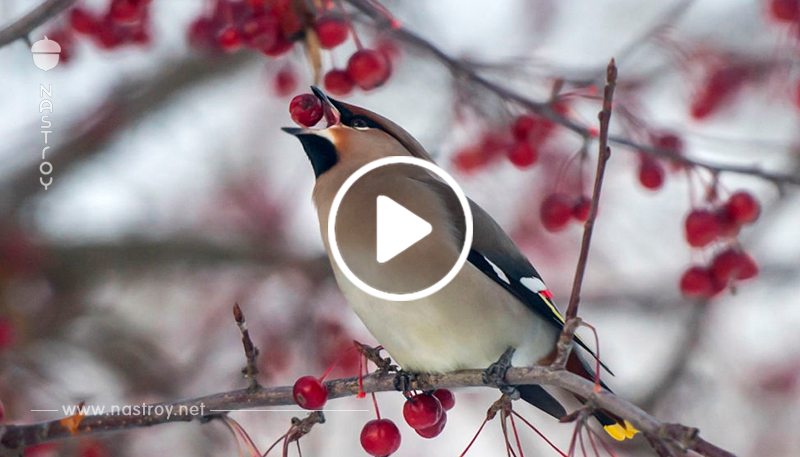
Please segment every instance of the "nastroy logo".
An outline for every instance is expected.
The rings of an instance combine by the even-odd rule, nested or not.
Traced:
[[[49,39],[45,36],[43,40],[38,41],[32,45],[31,50],[33,57],[34,64],[40,69],[44,71],[50,70],[56,67],[59,61],[59,55],[61,51],[61,46],[56,42]]]

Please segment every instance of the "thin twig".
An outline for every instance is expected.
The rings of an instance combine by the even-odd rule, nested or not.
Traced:
[[[27,14],[1,30],[0,31],[0,48],[8,44],[17,40],[27,40],[29,35],[33,30],[49,20],[53,18],[74,4],[77,0],[46,0]]]
[[[259,350],[253,343],[251,339],[245,318],[239,305],[236,302],[233,307],[233,312],[234,318],[242,336],[243,347],[248,365],[242,369],[242,372],[249,383],[249,389],[253,391],[260,388],[257,378],[259,371],[257,365],[257,358],[259,354]]]
[[[607,74],[602,109],[598,115],[600,125],[598,142],[599,150],[596,173],[589,214],[584,226],[584,230],[579,257],[573,283],[568,307],[565,316],[565,321],[577,317],[581,289],[587,263],[593,229],[597,214],[598,207],[606,165],[611,153],[608,143],[608,135],[613,103],[613,97],[616,86],[617,69],[613,58],[607,68]]]
[[[575,330],[583,323],[577,316],[580,300],[581,289],[585,273],[594,225],[596,219],[606,166],[611,153],[608,145],[610,121],[617,78],[617,69],[613,58],[608,65],[602,108],[598,115],[600,125],[598,140],[599,149],[596,172],[589,214],[585,223],[580,251],[565,319],[565,324],[557,343],[556,356],[552,366],[556,368],[565,368],[572,346],[572,341]]]

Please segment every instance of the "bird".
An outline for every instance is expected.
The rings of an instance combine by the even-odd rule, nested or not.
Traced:
[[[414,137],[394,122],[370,110],[330,98],[319,88],[312,86],[312,91],[323,106],[327,128],[282,128],[300,141],[315,174],[315,181],[312,197],[317,212],[322,240],[331,263],[336,281],[347,302],[373,336],[403,370],[413,373],[444,373],[461,369],[486,369],[499,361],[513,347],[510,366],[548,365],[557,355],[556,344],[565,322],[541,276],[501,227],[484,209],[469,199],[473,222],[473,240],[467,260],[450,283],[430,296],[400,303],[376,297],[360,289],[344,274],[332,255],[328,235],[328,218],[335,196],[346,180],[362,167],[376,160],[392,156],[411,157],[435,163],[434,159]],[[351,189],[350,204],[341,204],[336,220],[338,246],[341,252],[357,252],[348,262],[375,262],[375,227],[366,223],[363,212],[343,210],[347,206],[359,209],[374,207],[363,200],[375,197],[368,191],[378,187],[391,190],[391,197],[403,205],[412,201],[420,216],[434,226],[441,225],[453,229],[426,237],[413,247],[428,253],[426,265],[406,265],[401,262],[388,262],[379,269],[361,269],[372,276],[371,281],[389,285],[397,283],[407,286],[424,283],[433,271],[443,265],[452,265],[460,250],[458,233],[463,235],[463,216],[458,205],[449,204],[447,185],[418,166],[388,168],[361,187],[362,195]],[[514,386],[522,399],[559,420],[568,414],[562,404],[540,385]],[[604,410],[596,410],[592,413],[611,437],[621,441],[632,437],[638,432],[632,424]],[[566,364],[567,370],[591,380],[595,380],[595,373],[582,355],[573,350]],[[595,356],[580,340],[574,342]]]

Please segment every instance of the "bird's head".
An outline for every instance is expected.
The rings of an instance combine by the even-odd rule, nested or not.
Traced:
[[[431,157],[410,134],[393,122],[369,110],[329,98],[323,91],[312,85],[312,90],[322,103],[327,125],[324,129],[298,128],[283,128],[284,131],[298,137],[311,163],[317,178],[342,163],[366,163],[383,157],[403,155],[407,155],[433,161]]]

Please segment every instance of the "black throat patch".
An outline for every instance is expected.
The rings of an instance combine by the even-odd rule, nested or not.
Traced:
[[[338,161],[338,155],[334,144],[326,138],[313,134],[301,134],[297,136],[300,141],[313,168],[316,177],[318,177],[335,166]]]

